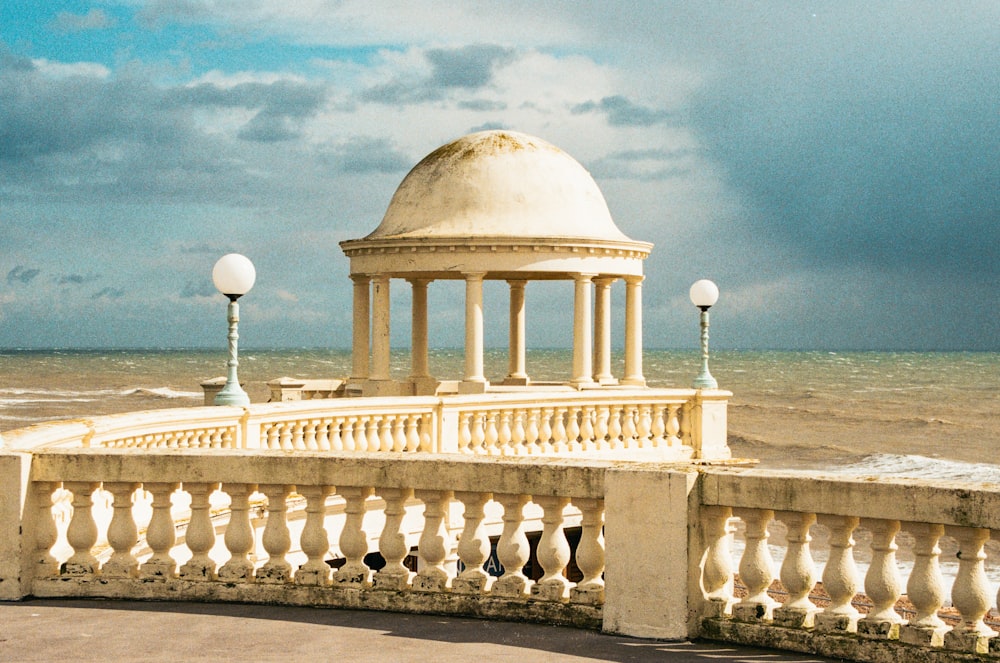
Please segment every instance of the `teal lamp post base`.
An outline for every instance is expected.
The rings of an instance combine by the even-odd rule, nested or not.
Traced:
[[[250,400],[248,394],[242,389],[238,383],[231,383],[227,382],[223,389],[217,394],[213,402],[215,406],[246,406],[250,404]]]

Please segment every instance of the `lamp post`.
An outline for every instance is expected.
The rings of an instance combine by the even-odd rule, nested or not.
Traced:
[[[700,372],[693,382],[693,387],[699,389],[716,389],[719,385],[709,371],[708,362],[709,357],[708,342],[709,316],[708,309],[715,304],[719,296],[719,290],[716,284],[710,280],[702,279],[694,283],[690,288],[689,295],[693,304],[701,310],[700,318],[702,363]]]
[[[229,346],[228,375],[226,383],[214,399],[214,405],[250,405],[249,397],[240,385],[237,374],[238,360],[238,352],[237,348],[239,315],[238,298],[247,293],[254,285],[256,274],[255,269],[251,261],[243,255],[233,253],[225,255],[216,262],[212,274],[214,284],[219,291],[229,298],[228,313],[229,332],[228,336]]]

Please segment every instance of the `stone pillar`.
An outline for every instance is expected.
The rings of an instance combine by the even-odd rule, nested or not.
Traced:
[[[426,279],[416,279],[407,279],[412,286],[411,323],[411,373],[410,378],[414,380],[429,378],[428,345],[427,290],[430,281]]]
[[[592,274],[577,274],[574,279],[574,323],[573,346],[573,372],[571,382],[578,387],[592,383],[592,357],[593,353],[592,336],[591,293]]]
[[[352,373],[351,382],[359,382],[367,379],[369,370],[370,316],[370,277],[366,275],[352,275],[353,287],[353,316],[352,339]]]
[[[488,383],[485,379],[483,365],[484,341],[483,314],[483,281],[485,272],[464,273],[466,285],[465,346],[465,374],[459,391],[463,393],[483,393]]]
[[[373,278],[373,298],[374,302],[372,338],[372,363],[370,380],[389,380],[390,348],[390,298],[389,287],[390,277],[386,275],[378,275]]]
[[[527,385],[529,381],[526,371],[526,342],[525,293],[526,281],[522,280],[508,280],[510,291],[509,326],[509,372],[503,384],[512,385]]]
[[[616,380],[611,372],[611,285],[617,279],[606,277],[594,279],[596,293],[595,302],[594,338],[595,352],[595,371],[594,380],[602,384],[615,384]]]
[[[625,320],[625,374],[621,384],[645,386],[645,381],[642,371],[642,315],[641,286],[644,276],[625,276],[626,285]]]

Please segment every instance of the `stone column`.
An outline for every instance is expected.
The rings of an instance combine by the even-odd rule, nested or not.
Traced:
[[[571,383],[578,386],[592,383],[592,356],[593,352],[592,337],[591,294],[591,285],[594,274],[577,274],[574,278],[575,293],[574,300],[573,370]]]
[[[430,279],[407,279],[412,286],[411,323],[411,373],[410,378],[414,380],[429,378],[428,345],[427,290]]]
[[[611,285],[616,279],[608,277],[594,278],[596,294],[595,303],[594,337],[595,353],[595,371],[594,380],[602,384],[612,384],[616,382],[611,370]]]
[[[366,275],[352,275],[353,287],[353,316],[352,339],[352,382],[359,382],[367,379],[369,370],[370,316],[370,277]]]
[[[526,342],[525,293],[526,281],[522,280],[508,280],[510,291],[509,326],[509,372],[503,384],[518,385],[527,385],[529,381],[526,371]]]
[[[380,274],[373,277],[373,296],[374,302],[372,338],[372,363],[370,379],[375,380],[389,380],[390,348],[390,309],[389,276]]]
[[[625,276],[626,285],[625,320],[625,374],[621,384],[645,386],[645,381],[642,371],[642,315],[641,286],[644,276]]]
[[[482,393],[485,389],[487,382],[483,373],[484,334],[483,321],[483,286],[484,272],[464,273],[466,285],[465,346],[465,374],[460,390],[465,393]]]

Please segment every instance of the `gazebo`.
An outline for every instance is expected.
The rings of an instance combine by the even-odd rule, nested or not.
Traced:
[[[616,227],[601,192],[590,174],[568,154],[541,139],[513,131],[493,130],[470,134],[434,150],[413,168],[398,187],[379,226],[366,237],[339,243],[349,260],[353,291],[352,373],[348,390],[366,395],[434,394],[440,382],[429,373],[427,292],[429,284],[440,279],[465,280],[465,329],[464,374],[457,388],[460,393],[484,393],[490,385],[484,374],[483,281],[505,280],[509,285],[509,371],[503,385],[529,385],[525,356],[525,288],[528,281],[567,280],[574,281],[573,366],[569,384],[579,389],[612,384],[643,386],[641,285],[643,280],[642,264],[653,244],[630,239]],[[405,279],[412,288],[411,374],[405,382],[393,381],[390,376],[390,280]],[[625,373],[618,379],[611,372],[611,286],[618,279],[625,280]]]

